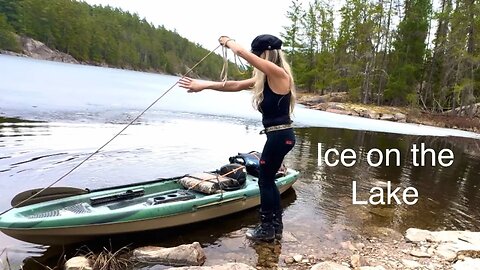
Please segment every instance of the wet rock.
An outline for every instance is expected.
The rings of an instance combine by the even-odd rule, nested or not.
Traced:
[[[183,245],[178,246],[170,248],[156,247],[150,246],[138,248],[133,251],[133,258],[138,261],[143,262],[150,263],[158,263],[166,265],[177,266],[196,266],[203,265],[206,259],[205,254],[202,248],[198,242],[194,242],[193,244]]]
[[[284,231],[282,237],[282,242],[298,242],[298,240],[294,234],[288,231]]]
[[[255,270],[257,269],[253,267],[242,263],[227,263],[227,264],[211,266],[193,266],[169,268],[165,270]]]
[[[85,257],[83,256],[79,256],[71,258],[65,263],[64,268],[66,270],[92,270],[92,268],[91,261]]]
[[[480,270],[480,259],[478,259],[466,258],[466,259],[462,261],[458,261],[453,265],[453,269],[456,270]]]
[[[409,228],[406,232],[405,237],[408,242],[418,243],[419,242],[423,242],[432,239],[432,237],[431,232],[427,230],[423,230],[414,228]]]
[[[310,270],[350,270],[350,268],[340,264],[333,262],[328,261],[320,263],[319,263],[313,266]]]

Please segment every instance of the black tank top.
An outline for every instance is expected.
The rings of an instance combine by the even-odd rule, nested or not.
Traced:
[[[276,125],[289,124],[292,122],[290,118],[290,108],[291,92],[285,95],[282,95],[274,93],[268,84],[268,80],[265,80],[264,88],[263,93],[263,101],[259,105],[260,112],[262,113],[262,122],[265,127],[275,126]]]

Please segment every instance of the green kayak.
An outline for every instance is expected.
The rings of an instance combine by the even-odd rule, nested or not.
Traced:
[[[65,198],[57,198],[15,208],[0,216],[0,230],[11,237],[28,242],[51,245],[73,243],[83,241],[100,236],[167,228],[215,218],[234,213],[257,206],[260,202],[257,178],[247,174],[245,183],[238,189],[207,194],[186,187],[180,183],[181,177],[166,179],[162,179],[141,183],[93,191],[85,190],[84,194],[76,195],[70,195]],[[276,183],[282,193],[292,186],[298,177],[299,172],[288,168],[284,175],[276,179]]]

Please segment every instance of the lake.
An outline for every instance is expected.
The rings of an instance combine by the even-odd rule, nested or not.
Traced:
[[[360,118],[310,110],[298,104],[294,117],[297,144],[285,161],[287,166],[301,171],[301,176],[292,189],[283,196],[285,229],[299,240],[295,243],[284,241],[271,260],[278,260],[278,254],[314,251],[321,246],[337,246],[340,242],[356,236],[374,234],[380,227],[402,233],[408,228],[471,230],[480,230],[480,182],[480,135],[462,131]],[[0,211],[8,209],[12,198],[21,191],[49,185],[110,139],[180,78],[178,77],[106,68],[43,61],[0,55],[0,117],[20,117],[34,122],[0,122]],[[253,150],[261,151],[266,137],[258,134],[262,128],[259,114],[252,107],[249,92],[225,93],[210,91],[190,94],[176,86],[137,121],[99,153],[56,185],[92,189],[216,169],[228,163],[228,157]],[[209,265],[225,260],[235,260],[254,265],[265,259],[265,253],[244,239],[244,231],[257,223],[257,211],[253,209],[232,216],[175,229],[119,236],[89,244],[90,249],[95,250],[107,245],[113,248],[152,245],[170,246],[197,241],[204,247]],[[48,247],[21,242],[0,233],[0,251],[15,265],[25,264],[24,269],[37,269],[39,263],[54,266],[63,251],[58,247]],[[352,203],[352,181],[357,183],[358,199],[367,199],[370,188],[390,182],[396,187],[414,187],[419,193],[416,205],[356,205]],[[419,166],[412,161],[412,145],[422,145],[438,153],[445,148],[454,154],[453,164],[447,167],[433,163],[428,153],[425,166]],[[350,149],[356,153],[356,163],[351,167],[319,164],[319,142],[322,146],[322,155],[329,149]],[[391,165],[370,166],[367,153],[374,148],[382,152],[388,149],[397,149],[401,155],[389,158]],[[80,245],[69,247],[65,252],[72,255],[79,249]],[[371,163],[378,161],[378,155],[372,155]]]

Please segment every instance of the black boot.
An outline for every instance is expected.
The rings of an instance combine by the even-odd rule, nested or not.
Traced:
[[[260,214],[261,224],[257,225],[255,229],[251,229],[247,230],[246,235],[247,238],[251,240],[258,241],[272,242],[275,238],[275,231],[272,220],[274,215],[270,212],[262,212],[261,210]]]
[[[275,239],[280,240],[282,239],[283,227],[282,216],[282,212],[280,209],[279,211],[275,211],[273,215],[273,221],[272,221],[275,233]]]

